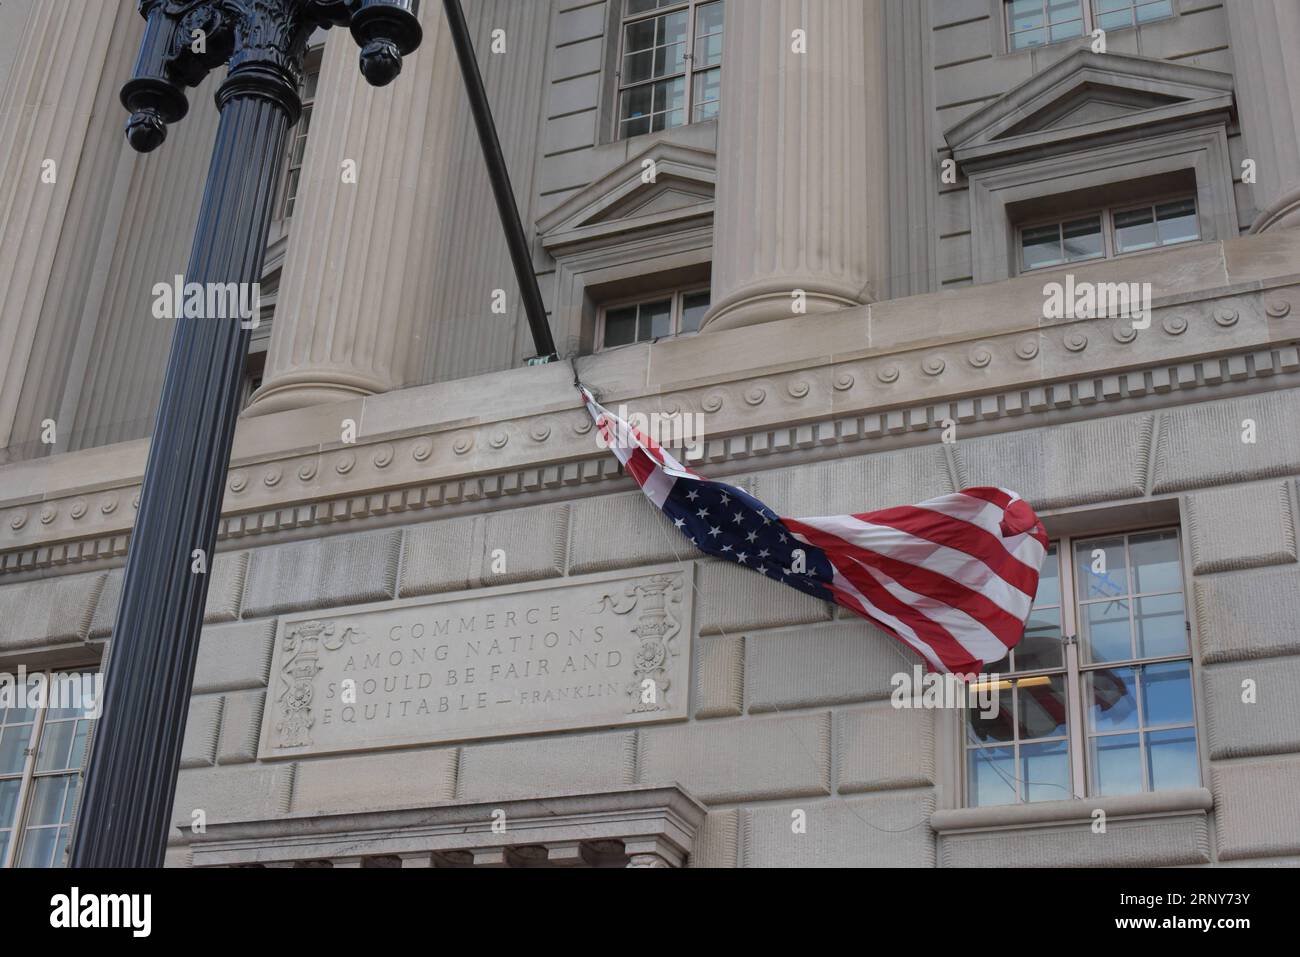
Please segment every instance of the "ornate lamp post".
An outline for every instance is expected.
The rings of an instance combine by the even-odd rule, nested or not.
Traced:
[[[234,317],[178,317],[150,450],[108,662],[104,699],[88,766],[71,862],[76,867],[162,866],[208,584],[206,571],[215,544],[250,332]],[[184,91],[225,63],[229,73],[216,94],[220,120],[187,273],[187,284],[258,282],[288,135],[301,112],[300,88],[308,39],[317,27],[348,26],[361,48],[360,69],[373,86],[389,84],[423,37],[410,0],[138,0],[147,27],[133,76],[120,95],[131,115],[126,136],[136,151],[151,151],[164,141],[168,124],[182,120],[188,108]]]

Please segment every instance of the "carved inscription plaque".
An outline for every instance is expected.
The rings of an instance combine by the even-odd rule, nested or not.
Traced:
[[[686,718],[692,626],[692,565],[673,565],[644,570],[488,589],[452,597],[434,597],[283,616],[279,620],[259,753],[263,759]]]

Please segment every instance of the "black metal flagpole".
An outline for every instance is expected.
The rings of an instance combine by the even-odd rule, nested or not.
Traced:
[[[87,770],[70,863],[77,867],[162,866],[211,565],[236,420],[249,333],[238,316],[178,317],[108,658],[104,697]],[[229,71],[216,96],[220,120],[186,278],[188,284],[259,282],[275,192],[284,160],[287,134],[302,112],[299,94],[308,39],[317,27],[348,26],[361,48],[360,67],[368,82],[380,87],[398,76],[403,58],[419,45],[422,33],[410,0],[138,0],[147,25],[133,77],[123,88],[122,101],[131,112],[127,138],[137,151],[151,151],[164,141],[167,124],[179,121],[188,110],[184,90],[225,63]]]
[[[460,0],[444,0],[444,8],[463,76],[499,214],[538,358],[544,361],[556,357],[556,350],[539,286],[533,269],[527,236],[518,211],[512,186],[478,63]]]

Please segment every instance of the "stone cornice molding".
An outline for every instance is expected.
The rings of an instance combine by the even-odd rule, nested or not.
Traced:
[[[768,465],[870,439],[872,451],[919,441],[945,419],[1011,429],[1035,412],[1059,416],[1097,404],[1161,403],[1161,396],[1189,388],[1216,387],[1300,372],[1300,277],[1250,278],[1245,267],[1241,281],[1200,290],[1168,288],[1154,301],[1151,328],[1135,332],[1129,321],[1110,318],[1050,321],[1026,313],[1034,298],[1022,280],[965,289],[961,297],[930,296],[892,302],[751,330],[612,351],[580,360],[582,375],[608,405],[642,411],[701,413],[707,433],[702,463],[725,475],[761,458]],[[601,484],[621,478],[614,458],[596,447],[589,420],[573,402],[568,364],[515,370],[241,421],[230,472],[221,534],[226,540],[506,497],[531,505],[541,492]],[[0,467],[0,573],[120,556],[132,523],[148,443],[141,441]],[[911,310],[928,313],[946,303],[971,319],[969,327],[927,337]],[[1280,233],[1252,239],[1262,254],[1285,257],[1299,240]],[[356,444],[338,442],[341,421],[349,418],[362,425]],[[891,341],[899,321],[911,327],[908,339]]]
[[[708,809],[677,784],[489,802],[456,802],[419,808],[339,814],[304,813],[265,821],[211,824],[203,835],[194,838],[187,824],[180,829],[195,866],[292,866],[296,865],[359,866],[362,860],[383,866],[495,866],[578,865],[618,856],[630,859],[628,866],[685,866]],[[509,828],[493,828],[503,811]]]

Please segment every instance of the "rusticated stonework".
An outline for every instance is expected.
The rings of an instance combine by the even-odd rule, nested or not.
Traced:
[[[651,568],[631,581],[617,572],[572,579],[560,585],[542,583],[486,589],[472,596],[397,601],[279,619],[269,704],[264,715],[259,760],[303,755],[685,718],[687,714],[694,567],[691,563]]]

